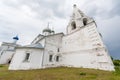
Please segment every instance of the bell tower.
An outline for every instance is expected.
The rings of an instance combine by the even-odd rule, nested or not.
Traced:
[[[86,26],[86,25],[92,21],[94,20],[85,15],[82,11],[77,8],[76,4],[74,4],[73,7],[73,13],[69,22],[69,23],[67,27],[67,34],[69,34],[81,28]]]

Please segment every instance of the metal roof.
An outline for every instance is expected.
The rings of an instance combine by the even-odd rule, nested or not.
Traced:
[[[32,44],[24,46],[23,47],[35,48],[45,48],[39,43],[35,44]]]

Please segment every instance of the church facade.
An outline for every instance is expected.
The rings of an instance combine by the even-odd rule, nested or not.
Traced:
[[[66,67],[88,68],[98,69],[103,70],[114,71],[114,66],[111,59],[109,54],[102,40],[102,36],[97,30],[97,26],[94,20],[91,18],[87,16],[81,11],[78,9],[76,5],[74,5],[73,13],[71,18],[66,29],[66,33],[68,34],[60,33],[55,33],[55,31],[50,29],[49,26],[43,30],[43,34],[39,34],[31,43],[30,45],[22,46],[17,46],[16,49],[15,53],[10,64],[9,69],[10,70],[22,70],[37,69],[55,67],[65,66]]]

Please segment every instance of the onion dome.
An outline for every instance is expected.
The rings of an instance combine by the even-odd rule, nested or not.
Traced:
[[[52,26],[51,34],[54,34],[55,32],[53,27]]]
[[[44,29],[43,28],[43,33],[46,32],[47,32],[51,33],[51,29],[48,27]]]
[[[19,40],[18,36],[12,38],[15,40]]]
[[[77,5],[75,4],[73,5],[74,9]]]
[[[49,24],[48,22],[47,28],[43,29],[43,33],[46,32],[51,33],[51,29],[49,28]]]

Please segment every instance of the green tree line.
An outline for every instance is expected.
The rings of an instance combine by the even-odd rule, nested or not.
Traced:
[[[113,64],[116,66],[120,66],[120,60],[113,60]]]

